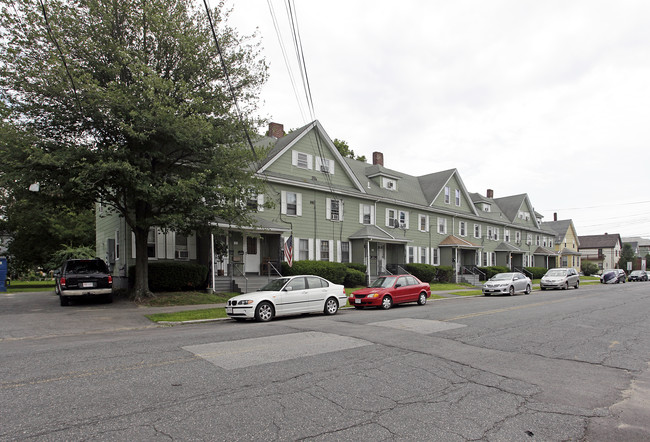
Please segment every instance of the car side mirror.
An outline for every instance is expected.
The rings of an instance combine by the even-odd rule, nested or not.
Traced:
[[[395,285],[395,288],[398,288],[402,286],[402,284],[399,284],[399,283]]]
[[[293,287],[291,286],[286,286],[284,289],[284,291],[293,291]]]

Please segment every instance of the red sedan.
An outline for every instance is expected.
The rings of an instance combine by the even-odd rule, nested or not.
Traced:
[[[358,309],[366,307],[379,307],[383,309],[389,309],[395,304],[411,302],[416,302],[420,305],[424,305],[430,296],[430,284],[422,282],[412,275],[391,275],[389,276],[382,276],[377,279],[367,288],[353,292],[349,298],[349,303]]]

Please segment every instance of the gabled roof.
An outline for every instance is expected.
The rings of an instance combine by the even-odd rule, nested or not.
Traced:
[[[580,247],[581,243],[580,237],[577,237],[577,233],[571,219],[566,219],[568,220],[564,220],[545,222],[541,222],[541,228],[555,232],[556,236],[556,242],[560,242],[564,238],[565,238],[570,228],[573,228],[574,232],[576,232],[576,239],[578,243],[578,247]]]
[[[312,130],[317,131],[316,136],[320,136],[324,142],[322,148],[327,148],[334,157],[339,165],[342,167],[348,177],[360,192],[367,193],[356,175],[350,168],[348,164],[333,143],[318,120],[316,120],[308,124],[277,140],[276,144],[271,150],[265,159],[261,163],[257,173],[264,173],[266,169],[278,159],[301,139],[307,135]]]
[[[511,196],[493,199],[494,200],[508,220],[512,223],[516,220],[520,209],[525,204],[527,205],[533,221],[536,227],[540,227],[535,212],[527,194],[520,194]]]
[[[458,237],[454,235],[450,235],[440,242],[439,247],[455,247],[464,248],[477,249],[481,247],[468,241]]]
[[[385,242],[402,243],[406,243],[411,242],[410,240],[397,238],[386,231],[375,225],[365,225],[365,226],[353,234],[349,236],[349,239],[356,239],[379,240]]]
[[[467,190],[456,168],[444,171],[438,172],[418,177],[421,189],[430,206],[434,203],[450,180],[455,177],[465,197],[468,201],[472,201],[471,195]],[[478,215],[475,205],[471,203],[471,209],[474,215]]]
[[[507,243],[503,242],[501,242],[495,249],[495,251],[502,252],[522,252],[522,250],[517,247]]]
[[[611,248],[614,248],[618,242],[621,248],[623,244],[619,234],[606,234],[602,235],[588,235],[579,237],[580,244],[579,248],[582,249]]]
[[[557,252],[554,251],[544,247],[538,246],[536,250],[535,250],[533,254],[536,255],[549,255],[549,256],[553,255],[557,255]]]

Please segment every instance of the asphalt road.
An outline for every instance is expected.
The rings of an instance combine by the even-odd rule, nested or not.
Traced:
[[[333,317],[310,315],[284,318],[268,323],[225,321],[169,327],[155,326],[142,316],[152,310],[121,302],[108,305],[81,304],[63,308],[51,293],[0,295],[0,441],[30,440],[423,440],[458,441],[650,440],[650,283],[630,283],[616,286],[581,286],[580,290],[535,292],[531,295],[455,298],[397,307],[390,310],[343,310]]]

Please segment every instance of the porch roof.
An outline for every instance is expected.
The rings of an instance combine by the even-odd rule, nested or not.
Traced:
[[[361,229],[349,236],[349,239],[360,239],[383,242],[392,243],[407,243],[412,241],[410,240],[397,238],[392,235],[384,230],[374,225],[366,225]]]
[[[439,247],[454,247],[464,249],[478,249],[481,247],[468,241],[458,237],[454,235],[448,235],[444,240],[440,242]]]
[[[553,256],[557,255],[557,252],[554,251],[540,246],[534,251],[533,255],[544,255]]]
[[[220,228],[239,231],[266,232],[273,232],[277,233],[290,231],[290,228],[272,222],[264,219],[256,215],[251,215],[254,221],[253,225],[241,226],[234,225],[224,220],[217,218],[213,224]]]
[[[496,252],[507,252],[522,253],[522,250],[514,245],[503,242],[501,242],[495,249]]]

